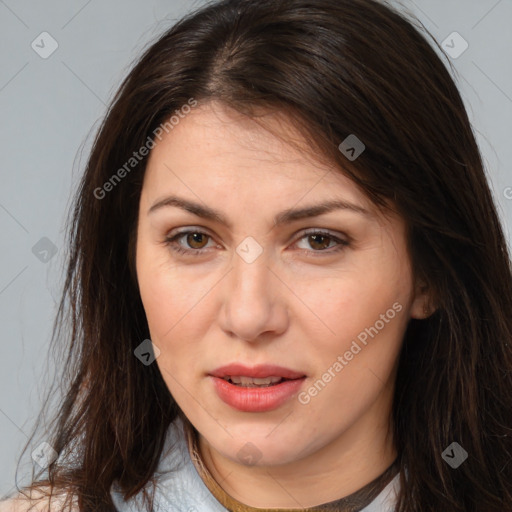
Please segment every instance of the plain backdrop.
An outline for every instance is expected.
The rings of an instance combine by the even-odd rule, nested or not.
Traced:
[[[0,0],[0,234],[0,315],[2,334],[0,351],[0,496],[13,490],[16,462],[31,430],[46,384],[53,375],[52,366],[46,367],[48,346],[63,274],[65,252],[64,229],[70,202],[87,157],[88,142],[115,91],[141,49],[186,13],[202,5],[202,1],[168,0],[48,0],[44,2],[24,0]],[[512,215],[512,30],[512,1],[504,0],[403,0],[402,5],[416,15],[439,42],[448,41],[457,73],[456,80],[469,112],[509,241]],[[21,482],[26,474],[20,470],[18,477]]]

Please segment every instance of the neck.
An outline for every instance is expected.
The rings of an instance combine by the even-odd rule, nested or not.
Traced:
[[[334,501],[354,493],[383,474],[394,462],[397,454],[391,434],[392,430],[390,422],[378,424],[373,421],[375,416],[369,413],[331,442],[307,457],[299,458],[290,464],[267,466],[247,466],[224,456],[212,447],[202,435],[198,435],[198,448],[204,464],[215,480],[232,498],[251,507],[262,508],[299,508],[310,507]]]

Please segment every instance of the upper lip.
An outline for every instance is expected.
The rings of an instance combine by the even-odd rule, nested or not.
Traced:
[[[272,376],[285,378],[286,379],[296,379],[304,377],[306,374],[296,371],[276,365],[266,364],[249,367],[240,363],[233,363],[228,365],[220,367],[211,372],[210,375],[221,378],[229,376],[243,376],[257,378],[263,378]]]

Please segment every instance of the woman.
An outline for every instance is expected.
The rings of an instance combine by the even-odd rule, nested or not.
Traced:
[[[71,254],[59,322],[69,313],[73,327],[66,366],[67,390],[50,443],[59,457],[50,463],[48,477],[33,477],[33,505],[63,511],[65,497],[75,510],[304,510],[437,512],[512,510],[512,352],[511,348],[512,282],[506,244],[463,102],[444,64],[410,21],[377,0],[226,0],[209,5],[179,22],[146,51],[121,86],[97,136],[77,197],[70,238]],[[6,510],[25,510],[30,502],[23,498],[5,503]]]

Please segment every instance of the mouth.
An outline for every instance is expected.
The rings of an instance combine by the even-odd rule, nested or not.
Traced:
[[[263,364],[251,367],[238,363],[234,363],[216,369],[210,373],[211,376],[221,378],[227,380],[236,385],[240,385],[244,387],[259,386],[265,386],[274,385],[284,380],[294,380],[306,377],[305,373],[287,368],[271,364]]]
[[[216,369],[208,375],[211,379],[218,396],[224,402],[234,408],[246,412],[266,412],[277,408],[283,405],[300,390],[306,378],[305,373],[274,365],[261,365],[254,367],[250,367],[236,363]]]
[[[256,387],[260,388],[271,387],[279,384],[285,381],[294,380],[298,379],[288,379],[283,377],[277,376],[271,376],[264,378],[256,378],[245,376],[224,376],[223,379],[227,381],[236,386],[247,388],[252,388]]]

